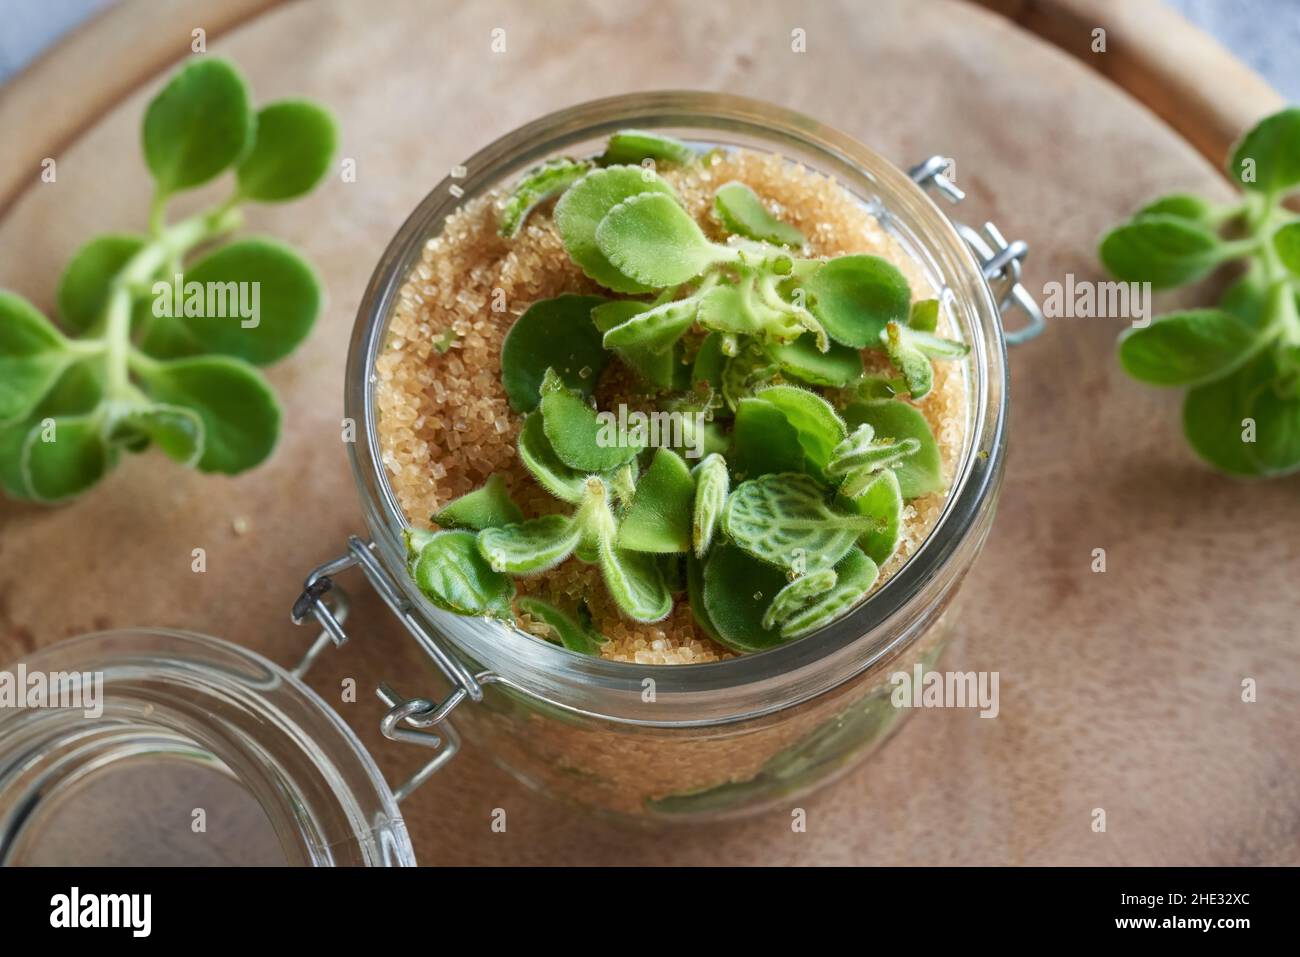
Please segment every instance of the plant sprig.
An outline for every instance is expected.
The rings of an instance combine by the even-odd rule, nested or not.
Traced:
[[[321,284],[313,269],[289,246],[261,237],[222,243],[241,222],[239,206],[248,202],[282,202],[310,192],[329,169],[338,135],[327,110],[307,100],[283,100],[253,111],[246,82],[227,61],[205,57],[182,68],[146,107],[141,146],[155,186],[145,234],[109,234],[91,239],[71,259],[57,289],[60,328],[16,292],[0,291],[0,486],[11,497],[54,503],[80,494],[100,481],[122,454],[155,445],[179,463],[204,471],[234,474],[258,465],[271,453],[278,436],[281,410],[270,388],[256,368],[287,356],[309,333],[321,306]],[[175,194],[207,183],[225,171],[234,172],[234,188],[222,203],[170,224],[166,208]],[[245,313],[229,297],[254,289],[256,307]],[[210,291],[194,302],[193,288]]]
[[[1194,196],[1173,193],[1145,206],[1131,220],[1110,231],[1101,241],[1100,260],[1119,280],[1150,283],[1155,290],[1195,282],[1227,262],[1245,266],[1243,274],[1222,294],[1218,307],[1186,310],[1156,317],[1149,325],[1127,329],[1119,340],[1119,362],[1129,375],[1147,384],[1188,389],[1183,404],[1183,432],[1197,454],[1216,469],[1234,475],[1268,477],[1300,470],[1300,219],[1282,204],[1300,185],[1300,109],[1291,108],[1266,118],[1244,136],[1228,161],[1228,174],[1244,191],[1241,202],[1219,206]]]

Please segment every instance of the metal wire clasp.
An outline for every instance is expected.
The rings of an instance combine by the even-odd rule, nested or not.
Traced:
[[[292,620],[299,625],[312,616],[323,630],[292,673],[301,679],[329,645],[340,646],[350,639],[344,625],[349,605],[346,594],[334,584],[332,576],[357,565],[380,596],[451,683],[451,691],[441,703],[422,698],[405,698],[387,684],[381,684],[376,693],[390,709],[381,721],[381,732],[389,739],[436,749],[438,753],[393,793],[398,801],[403,800],[457,753],[461,740],[446,718],[463,700],[482,701],[482,686],[495,678],[489,672],[476,676],[433,640],[414,614],[411,604],[400,592],[378,560],[371,543],[351,535],[345,554],[316,568],[307,577],[302,592],[293,605]]]
[[[1033,296],[1020,282],[1022,263],[1028,253],[1028,244],[1022,240],[1007,241],[993,223],[987,221],[980,232],[954,219],[952,224],[974,254],[985,278],[997,299],[1000,313],[1004,316],[1013,309],[1018,309],[1025,316],[1025,325],[1009,331],[1004,327],[1004,336],[1008,345],[1018,345],[1032,339],[1043,331],[1045,322],[1041,309]],[[954,204],[962,201],[966,196],[946,174],[952,163],[948,158],[936,155],[911,168],[908,174],[911,179],[924,189],[936,191]]]

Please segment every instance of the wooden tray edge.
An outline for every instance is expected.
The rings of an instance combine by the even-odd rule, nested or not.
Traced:
[[[1235,141],[1259,119],[1286,106],[1286,101],[1271,85],[1215,40],[1159,0],[968,0],[1004,16],[1079,59],[1126,90],[1179,133],[1217,168],[1221,168]],[[1106,31],[1106,53],[1093,52],[1093,30],[1099,27]]]

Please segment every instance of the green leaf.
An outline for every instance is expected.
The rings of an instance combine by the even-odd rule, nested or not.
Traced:
[[[1253,476],[1261,474],[1261,468],[1245,440],[1248,419],[1253,417],[1255,396],[1271,385],[1274,368],[1266,352],[1253,358],[1225,377],[1192,388],[1186,394],[1183,407],[1183,430],[1189,443],[1197,454],[1216,469],[1234,475]],[[1259,429],[1256,421],[1256,440]]]
[[[907,324],[910,329],[933,334],[937,329],[940,312],[940,305],[938,300],[933,298],[916,302],[912,305]]]
[[[518,234],[530,212],[543,202],[561,193],[585,174],[591,167],[590,163],[562,157],[551,159],[525,173],[502,203],[498,227],[499,234],[506,238],[512,238]]]
[[[714,195],[714,206],[721,222],[728,232],[762,242],[801,248],[806,239],[799,230],[773,216],[763,204],[760,198],[744,183],[732,181],[719,188]]]
[[[872,524],[869,518],[837,512],[827,506],[825,488],[811,477],[800,473],[780,473],[746,481],[736,488],[727,501],[722,523],[723,529],[739,547],[755,557],[798,573],[834,565]]]
[[[582,501],[585,479],[584,475],[571,469],[559,459],[545,433],[543,419],[541,413],[533,413],[525,419],[518,441],[518,449],[521,461],[541,486],[554,496],[564,501],[576,504]]]
[[[1283,265],[1293,274],[1300,275],[1300,222],[1292,222],[1278,229],[1273,238],[1274,247]]]
[[[191,61],[176,74],[149,104],[143,122],[142,142],[146,162],[162,195],[203,184],[236,163],[251,145],[254,135],[254,117],[250,108],[248,91],[240,74],[226,61],[205,56]]]
[[[1262,328],[1267,322],[1271,314],[1271,290],[1266,270],[1257,262],[1252,264],[1244,274],[1225,291],[1220,301],[1220,307],[1243,320],[1256,329]],[[1300,293],[1296,301],[1300,304]]]
[[[639,165],[646,159],[669,164],[684,165],[693,161],[696,155],[690,146],[677,139],[661,134],[634,129],[625,129],[614,134],[610,137],[605,151],[600,158],[600,163],[605,166],[620,164]]]
[[[695,486],[692,519],[692,529],[691,540],[696,558],[703,558],[710,548],[726,502],[730,481],[725,460],[722,455],[715,453],[706,457],[693,471]]]
[[[864,424],[857,427],[854,432],[834,449],[825,474],[834,477],[844,477],[840,490],[842,495],[852,498],[862,494],[877,473],[887,469],[896,469],[921,450],[921,443],[915,438],[906,438],[897,441],[887,437],[876,439],[872,425]]]
[[[780,368],[766,355],[761,346],[751,340],[741,346],[736,354],[728,357],[723,366],[721,378],[721,391],[728,407],[734,410],[743,398],[752,396],[754,391],[770,381]]]
[[[754,399],[768,404],[778,410],[795,433],[804,455],[802,470],[818,475],[823,473],[835,447],[846,437],[845,424],[830,403],[815,393],[795,386],[779,385],[762,389],[755,394]]]
[[[0,289],[0,425],[19,421],[32,411],[50,391],[74,358],[63,336],[42,313],[20,296]]]
[[[896,322],[892,322],[887,325],[882,337],[890,362],[901,375],[907,391],[913,400],[919,400],[929,394],[933,386],[933,369],[929,357],[916,345],[903,326]]]
[[[1289,108],[1267,117],[1246,134],[1235,149],[1228,167],[1228,176],[1248,190],[1270,194],[1281,194],[1300,183],[1300,109]]]
[[[665,584],[655,555],[616,548],[610,535],[604,535],[599,542],[599,561],[606,586],[621,611],[635,621],[652,622],[662,620],[672,609],[672,597]]]
[[[620,521],[616,543],[621,548],[640,552],[659,553],[687,552],[691,546],[693,500],[695,493],[695,482],[687,465],[681,457],[666,447],[655,450],[651,465],[638,483],[630,505]]]
[[[912,405],[897,399],[880,399],[854,402],[844,409],[844,418],[851,429],[864,424],[872,425],[877,438],[893,438],[897,443],[912,437],[921,445],[917,452],[907,457],[896,469],[903,497],[908,500],[943,490],[945,486],[939,449],[929,423],[921,412]]]
[[[66,326],[75,333],[83,334],[92,329],[102,316],[108,300],[111,284],[118,274],[147,241],[146,237],[129,234],[106,234],[94,238],[80,248],[66,267],[60,281],[57,294],[59,314]]]
[[[587,396],[591,394],[610,357],[601,344],[601,335],[591,321],[593,310],[607,302],[602,297],[567,295],[536,302],[516,320],[507,333],[501,349],[502,380],[512,408],[520,412],[532,411],[540,403],[540,388],[547,369],[552,368],[566,387]]]
[[[773,405],[752,397],[743,399],[737,404],[732,438],[734,447],[732,464],[738,476],[751,477],[776,473],[802,471],[806,461],[804,449],[797,432],[782,412]]]
[[[306,338],[319,312],[322,299],[321,285],[312,267],[291,248],[268,238],[256,237],[233,242],[205,256],[185,271],[179,292],[174,278],[155,282],[150,311],[177,350],[185,341],[193,345],[194,351],[233,356],[258,365],[266,365],[285,357]]]
[[[83,416],[96,412],[102,400],[102,363],[83,362],[70,365],[35,409],[24,418],[0,427],[0,485],[10,497],[22,499],[31,498],[22,468],[22,452],[28,438],[34,429],[39,429],[46,418],[62,418]]]
[[[168,457],[187,467],[194,467],[200,460],[204,446],[204,425],[199,415],[192,410],[181,406],[158,404],[149,404],[132,408],[114,421],[111,438],[116,440],[120,437],[141,436],[157,445]]]
[[[1300,397],[1293,392],[1284,395],[1278,388],[1280,383],[1276,382],[1257,391],[1250,406],[1250,414],[1255,421],[1256,431],[1255,442],[1247,445],[1246,451],[1261,473],[1268,476],[1278,476],[1291,473],[1300,468]]]
[[[819,600],[787,619],[780,628],[782,637],[788,640],[804,637],[832,623],[856,606],[878,578],[879,570],[875,563],[858,549],[854,548],[834,567],[838,577],[838,583]]]
[[[115,461],[115,453],[104,440],[99,415],[91,414],[51,418],[49,422],[36,424],[26,436],[21,451],[21,471],[26,494],[36,500],[49,503],[65,500],[82,493],[100,481]]]
[[[523,513],[511,498],[503,476],[499,473],[493,473],[482,487],[454,500],[432,516],[432,521],[444,528],[465,529],[477,531],[488,528],[521,523],[525,520]]]
[[[309,100],[291,99],[267,104],[255,115],[255,132],[252,147],[239,163],[236,171],[240,195],[245,198],[265,202],[281,202],[301,196],[309,192],[324,178],[330,167],[337,144],[337,131],[334,119],[326,109]]]
[[[741,652],[757,652],[780,645],[783,641],[778,632],[763,625],[763,613],[772,600],[787,584],[786,574],[775,566],[755,559],[731,544],[718,543],[703,563],[702,578],[702,602],[692,597],[692,608],[699,621],[702,610],[715,639],[730,649]]]
[[[777,593],[763,615],[761,622],[764,629],[771,630],[790,618],[813,598],[827,592],[835,586],[838,576],[833,568],[825,568],[792,580]]]
[[[671,186],[652,172],[635,166],[612,166],[589,172],[565,191],[556,204],[553,218],[570,257],[591,278],[606,288],[625,293],[640,293],[650,291],[648,287],[622,274],[604,255],[597,244],[596,234],[598,225],[611,208],[627,198],[647,192],[656,192],[672,196]]]
[[[599,251],[624,275],[653,289],[681,284],[697,277],[713,264],[733,259],[737,256],[733,249],[712,243],[704,234],[697,223],[673,196],[658,191],[632,196],[613,206],[599,222],[595,235]]]
[[[560,461],[572,469],[587,473],[600,473],[612,471],[638,454],[642,447],[633,437],[619,430],[617,421],[613,414],[607,412],[600,415],[579,396],[565,389],[558,379],[549,374],[542,387],[541,409],[545,434]]]
[[[148,392],[157,402],[190,408],[203,420],[204,448],[197,467],[202,471],[235,474],[258,465],[269,456],[277,441],[280,422],[280,410],[273,392],[254,368],[238,359],[219,356],[204,356],[146,364],[138,370]]]
[[[721,386],[722,371],[727,357],[723,350],[724,336],[716,332],[710,332],[701,342],[693,362],[691,377],[692,386],[703,382],[715,387]]]
[[[1159,386],[1190,386],[1222,377],[1249,358],[1257,339],[1257,332],[1250,325],[1228,312],[1214,309],[1199,309],[1162,316],[1146,327],[1127,329],[1119,339],[1119,360],[1127,373],[1140,381]]]
[[[603,342],[606,347],[654,352],[663,352],[669,349],[681,338],[694,322],[698,304],[693,298],[679,301],[669,301],[658,306],[634,313],[622,323],[612,328],[604,334]]]
[[[504,618],[509,616],[511,603],[516,593],[515,585],[510,577],[493,570],[480,553],[475,535],[471,532],[458,530],[416,534],[414,530],[408,536],[413,579],[421,592],[440,608],[460,615],[473,616],[489,615]]]
[[[1247,452],[1266,476],[1289,475],[1300,467],[1300,397],[1294,394],[1286,395],[1279,393],[1277,385],[1260,390],[1251,404],[1251,416],[1255,420],[1256,436],[1254,444],[1247,446]]]
[[[884,259],[867,255],[853,255],[832,259],[819,268],[804,285],[808,296],[807,307],[822,325],[831,338],[844,345],[859,349],[878,343],[886,324],[892,321],[905,322],[910,314],[911,294],[907,280],[898,269]]]
[[[1114,229],[1103,238],[1099,252],[1103,264],[1118,279],[1130,282],[1150,282],[1155,289],[1167,288],[1195,281],[1207,275],[1231,250],[1225,246],[1213,231],[1201,224],[1166,214],[1153,214],[1138,217]]]
[[[554,605],[533,597],[521,597],[517,603],[519,609],[528,614],[531,618],[544,624],[554,633],[559,642],[564,648],[577,653],[595,656],[599,655],[603,637],[580,625]]]
[[[1138,211],[1136,216],[1155,215],[1169,215],[1212,226],[1215,218],[1215,208],[1207,201],[1195,195],[1176,193],[1161,197],[1149,203]]]
[[[863,375],[863,362],[860,350],[832,342],[827,352],[823,353],[817,348],[815,336],[808,333],[791,342],[771,344],[766,347],[768,354],[781,368],[784,373],[812,385],[833,388],[843,388]]]
[[[625,364],[650,384],[666,389],[674,387],[678,363],[678,358],[674,349],[657,350],[638,345],[629,345],[615,350]],[[591,315],[594,326],[601,334],[602,343],[604,334],[626,323],[634,317],[651,310],[651,304],[628,300],[621,300],[602,304],[593,309]]]
[[[686,557],[686,584],[687,600],[694,619],[707,636],[716,641],[721,642],[718,632],[708,613],[704,598],[704,576],[705,560],[696,557],[695,553],[688,553]],[[771,566],[762,565],[770,570]]]
[[[847,510],[872,517],[876,522],[858,540],[858,546],[878,565],[884,565],[897,549],[900,539],[901,520],[904,503],[897,473],[893,468],[877,472],[861,493],[855,497],[841,496],[836,502]]]
[[[478,535],[478,548],[493,570],[518,575],[534,574],[551,568],[568,558],[577,546],[582,533],[581,525],[568,516],[549,515],[520,523],[483,529]]]

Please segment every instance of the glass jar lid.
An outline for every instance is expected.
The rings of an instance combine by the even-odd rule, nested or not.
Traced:
[[[54,645],[0,670],[0,852],[0,865],[414,865],[414,854],[393,793],[359,739],[319,696],[288,672],[254,652],[211,637],[174,631],[139,630],[96,633]]]

